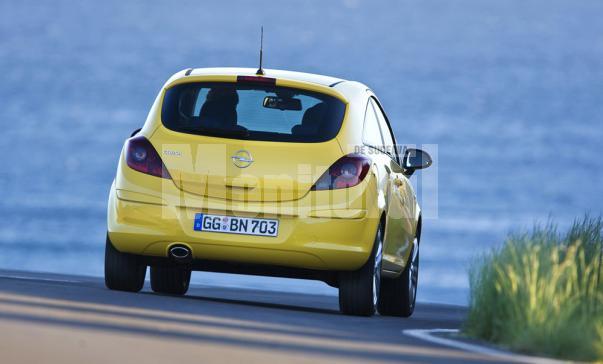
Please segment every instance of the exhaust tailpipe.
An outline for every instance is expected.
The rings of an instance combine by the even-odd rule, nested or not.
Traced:
[[[192,254],[189,248],[184,246],[178,245],[179,246],[174,246],[170,248],[168,254],[169,258],[173,260],[178,263],[190,263],[192,260]]]

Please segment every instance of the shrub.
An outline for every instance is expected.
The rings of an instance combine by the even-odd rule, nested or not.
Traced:
[[[567,359],[586,360],[603,360],[603,298],[602,265],[603,243],[602,239],[603,219],[586,217],[576,221],[566,234],[559,234],[554,225],[536,226],[531,232],[509,236],[503,246],[482,257],[473,264],[470,271],[470,309],[463,330],[466,335],[496,343],[517,351]]]

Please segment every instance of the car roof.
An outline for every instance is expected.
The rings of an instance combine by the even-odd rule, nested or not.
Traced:
[[[270,77],[298,81],[307,82],[329,87],[346,80],[334,77],[308,73],[292,71],[269,69],[264,69],[265,77]],[[222,68],[195,68],[190,71],[189,75],[193,76],[216,75],[227,75],[256,76],[257,68],[220,67]]]

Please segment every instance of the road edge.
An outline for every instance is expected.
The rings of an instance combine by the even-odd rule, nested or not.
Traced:
[[[435,344],[436,344],[466,351],[489,356],[499,359],[511,362],[515,362],[539,364],[552,364],[565,363],[567,362],[549,358],[523,355],[471,343],[467,343],[459,340],[437,336],[433,334],[459,334],[459,329],[408,329],[402,330],[402,334]]]

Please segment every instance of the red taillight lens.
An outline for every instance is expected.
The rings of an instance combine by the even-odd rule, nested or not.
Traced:
[[[370,159],[362,155],[356,154],[349,154],[339,159],[321,176],[311,189],[315,191],[320,190],[330,190],[353,187],[359,184],[364,179],[368,172],[371,164]]]
[[[149,141],[143,136],[138,136],[132,138],[127,141],[126,150],[126,161],[128,166],[133,169],[140,172],[151,175],[164,178],[172,178],[155,149]]]

